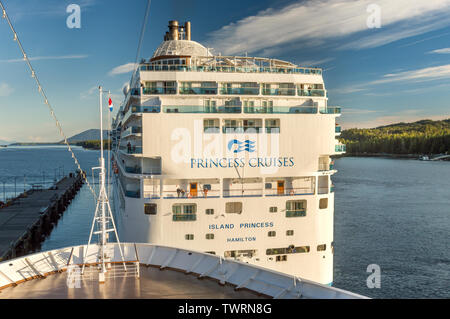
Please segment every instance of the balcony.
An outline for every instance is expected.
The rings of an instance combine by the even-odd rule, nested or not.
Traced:
[[[320,89],[316,89],[306,90],[298,89],[298,95],[301,96],[309,96],[324,97],[325,95],[325,90]]]
[[[317,107],[290,106],[247,106],[249,107],[244,107],[244,113],[258,113],[279,114],[315,114],[319,111]]]
[[[183,106],[164,106],[163,108],[163,112],[168,113],[241,113],[242,109],[241,106],[187,106],[181,105]]]
[[[265,195],[268,196],[285,196],[306,195],[314,195],[314,188],[310,187],[306,187],[304,188],[294,188],[274,189],[265,189]]]
[[[188,87],[181,87],[179,93],[185,95],[216,95],[217,93],[217,87],[215,88],[208,88],[196,87],[192,88]]]
[[[224,190],[223,193],[223,197],[261,197],[263,193],[263,190],[261,189],[234,189],[230,190]]]
[[[226,134],[244,133],[255,134],[264,132],[262,127],[235,127],[223,126],[222,128],[222,132]]]
[[[326,107],[328,108],[321,109],[318,111],[322,114],[341,114],[341,107]]]
[[[344,144],[339,144],[335,145],[335,152],[338,153],[345,153],[346,151],[346,145]]]
[[[142,146],[135,146],[131,145],[130,147],[126,146],[120,146],[120,150],[124,153],[127,154],[142,154]]]
[[[123,138],[134,135],[136,136],[140,136],[142,132],[142,127],[138,126],[130,126],[132,127],[128,127],[122,134],[122,138]]]
[[[125,192],[125,196],[127,197],[136,198],[140,198],[140,190],[135,191],[127,190]]]
[[[187,213],[183,213],[179,214],[173,214],[173,221],[196,221],[196,213],[192,213],[186,214]]]
[[[220,94],[227,95],[259,95],[259,87],[257,88],[221,88],[220,90]]]
[[[145,87],[143,88],[142,89],[142,93],[145,95],[153,95],[172,94],[176,94],[177,92],[175,91],[177,91],[175,87]]]
[[[295,96],[295,88],[279,88],[275,89],[262,89],[262,93],[263,95],[267,95],[280,96],[278,95],[285,96]]]
[[[286,210],[286,217],[290,218],[291,217],[305,217],[306,215],[306,210],[304,209],[300,209],[302,210]]]
[[[159,113],[161,109],[161,107],[159,106],[132,106],[131,108],[131,112],[134,113]]]
[[[341,132],[341,126],[337,125],[335,127],[335,134],[340,134]]]
[[[328,164],[324,163],[320,163],[319,166],[319,171],[325,171],[334,170],[334,164],[332,163]]]
[[[169,190],[163,191],[163,198],[167,199],[180,198],[189,199],[212,198],[216,198],[220,197],[220,191],[215,189],[209,190],[200,190],[197,192],[193,192],[185,191],[180,189],[179,191],[175,190]]]

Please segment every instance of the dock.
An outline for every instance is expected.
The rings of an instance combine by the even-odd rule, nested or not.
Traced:
[[[83,184],[83,180],[80,174],[71,173],[67,176],[65,176],[49,189],[45,189],[37,187],[21,194],[9,202],[6,207],[0,208],[0,261],[22,256],[31,252],[38,251],[43,240],[48,236],[55,225]]]

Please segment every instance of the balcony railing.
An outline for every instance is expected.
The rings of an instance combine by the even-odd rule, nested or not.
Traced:
[[[274,95],[295,96],[295,88],[279,88],[277,89],[262,89],[262,94],[265,95]]]
[[[259,95],[259,88],[221,88],[220,90],[220,94],[229,95]]]
[[[263,128],[261,127],[231,127],[223,126],[222,128],[222,132],[226,134],[243,133],[248,133],[252,134],[261,133],[263,132]]]
[[[142,93],[145,95],[149,95],[168,94],[176,94],[177,89],[174,87],[157,87],[155,88],[145,87],[143,88],[142,89]]]
[[[135,126],[127,128],[122,134],[122,137],[126,137],[131,135],[140,134],[142,133],[142,127],[133,127]]]
[[[132,106],[131,108],[131,112],[134,113],[159,113],[161,109],[161,107],[159,106]]]
[[[318,112],[318,108],[316,107],[291,106],[246,106],[248,107],[244,107],[244,113],[259,113],[282,114],[291,113],[304,114],[314,114]]]
[[[144,65],[139,66],[141,71],[171,71],[194,72],[223,72],[228,73],[232,72],[243,73],[264,73],[297,74],[309,74],[322,75],[322,69],[310,68],[296,68],[254,67],[241,67],[219,66],[197,66],[175,65]]]
[[[295,188],[275,189],[277,188],[271,189],[265,189],[265,192],[266,196],[284,196],[305,195],[313,195],[314,193],[314,188],[308,187],[304,187],[306,188]]]
[[[341,133],[341,126],[335,126],[335,133]]]
[[[286,210],[286,217],[302,217],[306,216],[306,210],[304,209],[299,209],[297,210]]]
[[[156,191],[144,191],[143,196],[146,199],[159,199],[160,197],[160,193]]]
[[[173,221],[196,221],[196,213],[186,214],[182,213],[184,214],[173,214]]]
[[[318,111],[322,114],[341,114],[341,107],[326,107],[328,108],[321,109]]]
[[[133,174],[141,174],[141,167],[137,166],[135,167],[125,167],[125,172]]]
[[[125,196],[127,197],[136,198],[140,198],[140,192],[139,190],[137,191],[126,190],[125,192]]]
[[[220,191],[216,189],[211,189],[213,190],[198,190],[196,195],[194,192],[180,190],[180,191],[175,190],[163,191],[163,197],[167,199],[172,198],[203,198],[216,198],[220,197]]]
[[[124,146],[120,146],[120,150],[127,154],[142,154],[142,146],[130,146],[132,147]]]
[[[184,106],[164,106],[162,110],[166,113],[241,113],[241,107],[239,106],[186,106],[182,105]]]
[[[346,152],[346,145],[344,144],[339,144],[335,145],[335,152],[339,153],[343,153]]]
[[[242,189],[224,190],[223,193],[223,197],[258,197],[262,196],[263,192],[262,188],[260,189]]]
[[[207,95],[216,95],[217,93],[217,88],[202,88],[196,87],[198,88],[181,87],[179,91],[180,94],[185,94],[190,95],[188,94],[196,95],[194,94]]]
[[[298,95],[301,96],[317,96],[321,97],[325,96],[325,90],[320,89],[316,89],[306,90],[298,89]]]

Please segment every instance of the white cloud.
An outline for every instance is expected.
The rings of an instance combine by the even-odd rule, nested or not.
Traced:
[[[370,82],[368,83],[372,85],[396,82],[403,82],[407,81],[420,82],[435,80],[441,80],[450,78],[450,64],[437,66],[430,67],[407,71],[395,73],[387,74],[381,79]]]
[[[134,63],[128,63],[121,65],[114,68],[108,73],[110,76],[127,73],[131,72],[135,70],[136,64]]]
[[[83,59],[88,57],[88,55],[65,55],[61,56],[45,56],[29,57],[30,62],[31,61],[42,60],[56,60],[75,59]],[[6,60],[0,60],[0,62],[5,63],[23,62],[25,60],[21,59],[8,59]]]
[[[430,53],[445,54],[450,54],[450,48],[441,48],[443,49],[438,49],[428,52]]]
[[[381,19],[382,27],[378,29],[368,29],[366,22],[370,14],[367,10],[368,5],[375,2],[371,0],[327,0],[317,1],[309,0],[292,4],[280,9],[268,9],[225,26],[218,30],[211,33],[208,45],[213,47],[224,54],[239,54],[243,52],[259,52],[265,50],[269,53],[271,48],[283,45],[289,45],[295,42],[300,42],[306,45],[320,45],[328,43],[333,40],[356,34],[360,39],[348,43],[342,48],[351,49],[357,49],[375,47],[405,38],[424,33],[450,25],[450,0],[435,0],[421,1],[399,0],[380,0],[375,3],[381,7]]]
[[[5,97],[11,95],[14,90],[9,84],[2,82],[0,84],[0,97]]]
[[[85,91],[80,93],[80,98],[82,99],[86,99],[90,97],[98,91],[98,86],[94,86],[89,89]]]

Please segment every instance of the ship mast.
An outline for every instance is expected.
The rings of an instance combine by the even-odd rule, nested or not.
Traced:
[[[103,110],[102,101],[104,92],[102,86],[99,87],[100,126],[100,159],[99,157],[100,166],[93,169],[100,169],[99,178],[100,188],[95,212],[88,243],[83,260],[83,265],[81,273],[83,276],[86,263],[86,258],[92,239],[92,235],[99,235],[98,239],[98,262],[100,270],[99,277],[99,282],[101,283],[105,282],[105,275],[107,272],[108,256],[106,252],[106,248],[110,232],[114,232],[118,245],[125,272],[127,269],[122,249],[112,213],[106,189],[106,177],[105,164],[103,150]],[[94,228],[98,229],[94,232]]]

